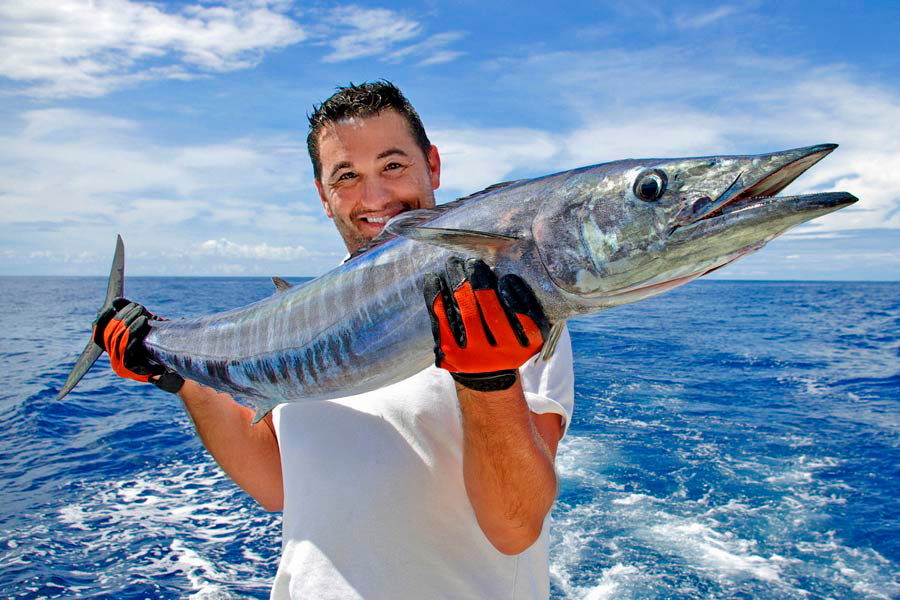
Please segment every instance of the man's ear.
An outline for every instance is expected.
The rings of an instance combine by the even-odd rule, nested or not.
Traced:
[[[317,189],[326,214],[328,217],[333,219],[333,213],[324,193],[322,184],[317,177],[315,183]]]
[[[432,186],[434,190],[438,189],[440,185],[440,177],[441,163],[439,153],[437,147],[433,145],[429,148],[428,157],[428,162],[431,175]]]

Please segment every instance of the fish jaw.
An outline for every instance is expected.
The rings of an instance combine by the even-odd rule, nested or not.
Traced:
[[[859,200],[848,192],[828,192],[807,195],[760,197],[726,205],[722,210],[687,225],[674,229],[669,237],[669,245],[693,245],[724,237],[731,244],[741,244],[746,240],[751,244],[769,241],[794,226],[848,206]]]
[[[739,157],[725,157],[717,161],[712,159],[711,164],[719,162],[727,166],[729,173],[725,176],[734,178],[730,185],[718,194],[714,200],[702,193],[684,195],[680,209],[673,222],[673,229],[689,225],[725,211],[737,210],[758,201],[768,199],[778,194],[799,176],[834,150],[837,144],[821,144],[819,145],[755,156]],[[721,179],[723,173],[715,174]]]

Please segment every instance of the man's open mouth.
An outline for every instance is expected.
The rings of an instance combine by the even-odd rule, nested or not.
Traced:
[[[369,214],[364,214],[356,217],[362,222],[367,224],[383,226],[393,218],[402,213],[412,209],[409,203],[400,201],[393,201],[379,210]]]

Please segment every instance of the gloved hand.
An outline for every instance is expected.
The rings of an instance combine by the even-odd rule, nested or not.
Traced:
[[[167,392],[177,393],[181,388],[185,380],[176,373],[157,363],[151,361],[143,344],[143,339],[150,330],[147,320],[163,320],[146,310],[142,305],[131,302],[123,298],[114,299],[112,306],[98,316],[94,323],[93,338],[95,343],[107,352],[114,372],[121,377],[142,382],[150,382]]]
[[[463,260],[459,257],[450,257],[442,274],[428,273],[424,279],[424,295],[431,319],[435,345],[436,366],[448,370],[457,382],[466,387],[480,391],[494,391],[506,389],[516,382],[518,368],[540,350],[550,327],[540,304],[527,284],[518,275],[508,274],[498,280],[493,271],[480,259]]]

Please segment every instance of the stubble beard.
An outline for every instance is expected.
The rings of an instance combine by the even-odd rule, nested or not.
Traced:
[[[342,237],[348,250],[351,254],[367,246],[378,234],[371,236],[367,236],[362,233],[356,225],[360,215],[367,211],[361,210],[353,212],[348,220],[340,219],[335,219],[335,223],[339,233]],[[401,210],[397,214],[401,214],[414,209],[409,202],[403,201]]]

